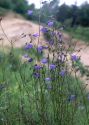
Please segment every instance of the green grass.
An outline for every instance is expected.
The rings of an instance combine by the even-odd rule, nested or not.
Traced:
[[[52,86],[52,90],[48,90],[47,87],[48,83],[46,84],[44,80],[44,75],[48,75],[43,73],[45,70],[48,74],[48,69],[43,68],[45,69],[41,72],[42,76],[40,80],[36,79],[33,78],[33,68],[34,63],[21,63],[21,60],[19,60],[20,57],[26,53],[23,49],[14,49],[12,55],[9,53],[5,54],[7,53],[0,52],[0,85],[1,85],[5,86],[0,90],[0,125],[2,125],[7,122],[7,125],[30,125],[28,124],[35,125],[43,125],[45,120],[45,125],[59,125],[58,121],[60,118],[60,123],[63,125],[68,125],[66,124],[73,125],[88,125],[86,114],[86,105],[88,109],[89,108],[88,103],[89,105],[89,102],[86,97],[86,90],[82,91],[83,87],[83,83],[79,80],[74,78],[70,75],[68,74],[64,79],[60,77],[57,80],[56,77],[58,76],[58,71],[52,72],[50,72],[52,77],[56,78],[54,79],[51,84]],[[72,94],[76,94],[77,96],[77,100],[73,102],[69,102],[68,100],[68,96]],[[32,50],[28,52],[29,56],[34,57],[32,58],[37,58],[36,51],[37,50]],[[83,105],[84,109],[81,108]],[[61,115],[62,112],[63,118]]]
[[[89,27],[79,27],[75,28],[68,28],[66,31],[75,38],[82,40],[88,43],[89,41]]]
[[[17,118],[21,117],[21,114],[22,113],[18,111],[21,109],[19,109],[22,104],[19,104],[19,103],[23,97],[24,101],[25,102],[23,102],[25,106],[24,113],[26,113],[29,118],[29,120],[31,119],[32,115],[31,113],[34,113],[35,108],[34,110],[33,106],[34,108],[33,100],[30,99],[32,98],[34,93],[33,92],[33,77],[32,79],[33,70],[31,68],[33,64],[21,64],[20,60],[18,60],[21,55],[25,54],[25,52],[21,49],[14,49],[13,51],[14,55],[8,54],[3,54],[1,51],[0,61],[1,59],[0,68],[0,82],[2,86],[2,83],[4,87],[5,88],[1,89],[0,96],[0,118],[2,118],[2,116],[6,123],[6,118],[8,122],[8,125],[11,124],[17,125],[20,123],[16,122],[20,120]],[[34,57],[35,56],[35,52],[33,49],[32,52],[30,50],[30,55]],[[21,125],[24,125],[24,121],[21,119]],[[2,122],[4,121],[0,119],[0,125],[4,123]],[[27,95],[29,91],[29,95],[27,97]],[[29,103],[31,100],[31,106]],[[8,108],[8,111],[5,110]],[[24,118],[25,117],[24,115],[26,114],[23,114]],[[30,111],[33,110],[33,112]],[[34,115],[35,117],[35,114]]]

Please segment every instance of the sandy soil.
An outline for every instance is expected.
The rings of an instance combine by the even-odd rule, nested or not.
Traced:
[[[39,26],[36,24],[29,21],[24,20],[24,19],[13,18],[9,17],[11,18],[4,18],[1,23],[2,27],[3,27],[4,31],[7,36],[9,40],[9,41],[8,41],[3,32],[2,31],[1,26],[0,29],[0,40],[1,38],[0,43],[1,46],[2,44],[2,38],[3,40],[3,45],[6,46],[10,46],[10,42],[8,42],[11,41],[12,41],[14,45],[14,47],[21,47],[32,40],[31,39],[29,36],[30,34],[39,33]],[[39,44],[40,44],[44,43],[44,39],[42,33],[40,39],[41,42]],[[34,39],[33,40],[34,44],[38,44],[38,39],[38,38]]]

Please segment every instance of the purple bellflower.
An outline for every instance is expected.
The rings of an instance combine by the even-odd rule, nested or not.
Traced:
[[[50,70],[54,70],[56,67],[56,65],[52,64],[50,64]]]
[[[78,56],[74,55],[71,56],[72,61],[77,61],[78,60]]]
[[[45,78],[45,81],[51,81],[51,79],[52,78],[49,77]]]
[[[34,33],[33,36],[34,37],[39,37],[39,34],[38,33]]]
[[[47,58],[43,58],[41,61],[41,63],[46,64],[48,62]]]
[[[49,27],[52,27],[54,23],[55,22],[49,21],[48,24]]]
[[[30,44],[26,44],[25,46],[25,50],[27,50],[33,48],[33,45],[29,43]]]
[[[64,71],[63,69],[60,73],[61,76],[64,77],[66,73],[65,69]]]
[[[35,65],[34,68],[35,70],[39,70],[42,69],[42,66],[38,65]]]
[[[27,13],[28,15],[32,15],[33,13],[33,11],[32,10],[28,10]]]

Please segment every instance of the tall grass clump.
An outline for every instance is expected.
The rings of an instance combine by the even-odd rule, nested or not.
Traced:
[[[71,42],[67,43],[66,44],[63,40],[63,36],[62,32],[57,31],[54,26],[55,24],[54,19],[50,19],[44,27],[39,26],[39,33],[35,33],[31,35],[30,34],[31,40],[30,42],[25,44],[23,48],[17,49],[19,48],[14,48],[13,44],[11,44],[11,49],[10,47],[6,54],[5,47],[1,47],[3,48],[0,52],[0,125],[88,125],[89,123],[89,95],[87,91],[86,90],[86,85],[83,84],[78,78],[76,74],[75,62],[79,60],[78,56],[73,54],[74,50],[69,48],[74,48]],[[46,40],[45,45],[41,45],[40,42],[40,38],[41,32],[44,33],[49,34],[49,40]],[[38,39],[38,44],[35,46],[32,41],[32,38]],[[2,26],[2,22],[0,22],[1,27]],[[40,18],[39,20],[39,25],[40,23]],[[5,36],[7,35],[4,32]]]

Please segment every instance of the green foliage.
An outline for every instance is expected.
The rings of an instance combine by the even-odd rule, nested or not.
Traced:
[[[13,71],[17,71],[19,69],[19,65],[20,61],[19,63],[19,58],[12,53],[11,52],[8,56],[8,61],[9,65],[8,65],[11,69]]]
[[[12,0],[0,0],[0,6],[7,9],[13,9],[13,5],[14,7]]]
[[[71,7],[67,6],[69,5],[64,4],[59,7],[59,8],[56,16],[58,21],[61,21],[59,22],[64,23],[64,21],[71,17],[72,13],[71,12]]]
[[[24,16],[28,19],[33,20],[39,20],[38,17],[38,13],[39,15],[38,10],[35,9],[35,5],[34,4],[28,5],[28,4],[27,0],[1,0],[0,3],[0,15],[3,16],[10,10],[11,10],[18,13],[23,15]],[[31,16],[27,15],[27,12],[29,9],[34,11],[34,14]]]
[[[26,13],[28,8],[28,4],[26,0],[21,0],[17,1],[19,0],[15,1],[17,0],[12,0],[13,4],[14,4],[14,8],[13,8],[17,13],[24,14]]]
[[[0,16],[5,16],[8,10],[1,7],[0,8]]]
[[[86,2],[80,7],[79,12],[79,17],[78,18],[79,24],[86,27],[89,26],[89,4]]]
[[[70,25],[72,22],[72,18],[68,18],[70,19],[66,19],[64,22],[64,26],[67,28],[70,28],[72,26]]]
[[[70,32],[70,36],[71,35],[75,38],[85,40],[83,41],[89,42],[89,28],[87,27],[83,27],[79,26],[81,27],[71,28],[66,28],[66,30],[69,34]]]
[[[72,19],[72,22],[70,24],[71,27],[73,27],[77,25],[80,25],[85,27],[89,26],[89,4],[86,2],[84,3],[83,4],[79,6],[75,5],[67,6],[69,5],[64,4],[60,6],[59,7],[58,11],[56,15],[56,19],[62,23],[66,22],[66,20]]]
[[[18,13],[23,14],[25,14],[26,13],[28,8],[28,4],[26,0],[18,0],[20,1],[16,0],[0,0],[0,7],[13,10]]]

